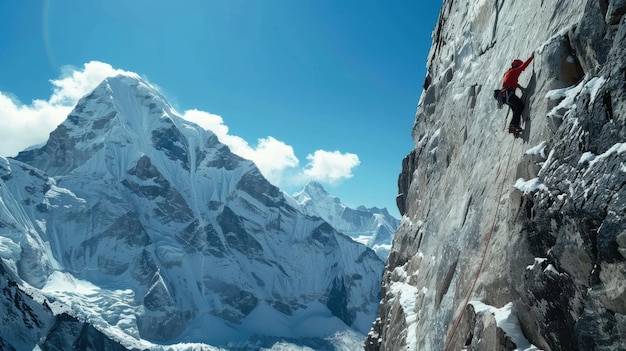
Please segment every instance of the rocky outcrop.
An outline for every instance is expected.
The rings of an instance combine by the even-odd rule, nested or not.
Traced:
[[[366,350],[510,350],[533,346],[545,350],[625,350],[626,330],[626,201],[626,21],[623,1],[583,1],[479,2],[446,0],[443,4],[428,61],[429,71],[413,129],[415,149],[405,158],[399,180],[398,206],[404,217],[395,237],[384,275],[381,317],[375,323],[366,344]],[[498,110],[491,95],[513,58],[524,59],[533,53],[536,58],[520,78],[525,106],[522,138],[513,138],[505,132],[507,110]],[[508,318],[520,324],[517,330],[508,329],[497,309],[510,306]],[[478,314],[473,307],[480,302],[493,307]]]
[[[28,349],[55,350],[105,350],[116,351],[127,350],[127,348],[112,340],[90,325],[75,318],[65,313],[54,315],[47,302],[43,304],[37,301],[30,295],[19,287],[4,266],[4,262],[0,260],[0,306],[3,312],[0,316],[3,328],[0,338],[0,350],[24,350]]]

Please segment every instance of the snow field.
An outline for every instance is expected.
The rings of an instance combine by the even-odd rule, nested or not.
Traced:
[[[417,332],[416,325],[418,321],[419,311],[416,310],[416,299],[420,292],[418,288],[410,284],[409,283],[409,279],[404,268],[402,267],[396,267],[393,272],[393,276],[398,280],[393,282],[392,282],[389,288],[389,303],[394,303],[396,300],[400,305],[404,313],[407,331],[406,340],[406,351],[417,351]],[[424,288],[423,293],[425,294],[428,289]]]
[[[50,275],[46,284],[41,290],[47,300],[52,301],[52,305],[54,314],[67,313],[83,321],[87,321],[99,330],[115,340],[119,340],[123,345],[142,348],[146,348],[151,346],[149,342],[140,339],[135,315],[140,314],[141,308],[134,301],[134,294],[131,289],[118,290],[103,289],[87,281],[78,279],[67,273],[56,271]]]

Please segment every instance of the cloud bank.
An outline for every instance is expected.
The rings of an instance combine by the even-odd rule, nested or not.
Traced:
[[[352,169],[360,164],[360,160],[356,154],[348,153],[344,154],[338,151],[329,152],[322,150],[318,150],[311,154],[307,155],[307,159],[309,162],[304,170],[304,173],[308,178],[333,184],[353,176]]]
[[[27,105],[14,98],[11,94],[0,91],[0,119],[1,123],[0,134],[0,156],[15,156],[19,152],[30,146],[43,143],[47,140],[49,135],[69,114],[80,98],[95,88],[104,78],[122,73],[131,73],[114,68],[110,65],[102,62],[93,61],[85,64],[82,70],[67,66],[63,69],[63,73],[59,79],[49,81],[53,86],[53,92],[48,100],[35,99]]]
[[[230,135],[228,127],[221,116],[193,109],[185,111],[183,118],[193,122],[216,134],[219,140],[230,148],[232,152],[247,159],[253,160],[265,177],[276,185],[288,185],[301,184],[307,180],[314,180],[322,183],[337,184],[342,181],[353,177],[352,170],[360,164],[360,160],[356,154],[333,151],[318,150],[306,156],[308,163],[302,168],[292,146],[270,136],[258,139],[256,146],[252,146],[241,137]]]
[[[0,91],[0,120],[2,124],[0,131],[0,156],[14,156],[19,152],[30,146],[44,143],[48,139],[49,133],[67,117],[80,98],[92,91],[104,78],[121,74],[134,74],[134,73],[114,68],[107,63],[92,61],[79,68],[65,67],[60,79],[50,80],[54,90],[48,100],[34,100],[29,104],[25,104],[12,97],[10,93]],[[182,117],[216,134],[220,141],[226,145],[236,154],[244,158],[254,161],[264,176],[276,186],[300,186],[305,180],[312,180],[333,185],[352,177],[354,168],[361,163],[356,154],[333,151],[317,150],[307,155],[307,165],[301,166],[293,147],[271,136],[257,139],[257,145],[251,145],[241,137],[229,134],[229,129],[221,116],[194,109],[183,112]]]

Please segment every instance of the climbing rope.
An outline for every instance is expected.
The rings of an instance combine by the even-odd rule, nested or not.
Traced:
[[[463,317],[472,294],[473,294],[476,284],[484,265],[487,251],[489,247],[490,241],[493,234],[501,206],[497,206],[490,229],[487,234],[486,241],[479,266],[475,274],[470,288],[466,296],[462,311],[456,319],[454,324],[445,341],[443,351],[447,351],[450,346],[449,342],[454,336]],[[509,168],[514,142],[511,142],[511,147],[508,153],[507,161],[505,169]],[[503,191],[506,178],[501,183],[498,192],[498,202],[500,201]],[[496,173],[496,180],[500,175],[502,163],[499,163],[498,169]]]

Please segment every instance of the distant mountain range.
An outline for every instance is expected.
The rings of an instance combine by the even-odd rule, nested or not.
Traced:
[[[318,182],[308,181],[303,190],[293,195],[307,214],[320,217],[332,225],[336,230],[373,249],[382,260],[386,260],[390,251],[393,235],[398,226],[400,221],[388,213],[387,209],[367,208],[361,206],[355,209],[348,207],[342,203],[340,199],[331,195]]]

